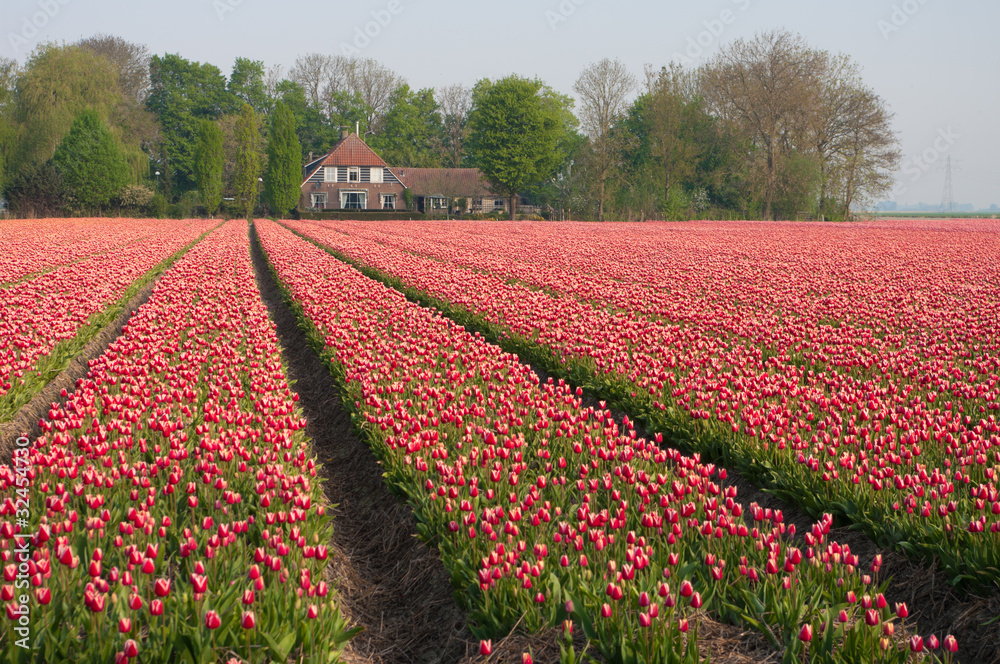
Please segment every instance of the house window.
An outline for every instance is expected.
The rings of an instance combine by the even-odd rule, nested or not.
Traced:
[[[383,169],[380,167],[371,167],[370,172],[370,183],[383,183]]]
[[[429,197],[430,204],[430,208],[439,210],[442,209],[447,209],[447,199],[443,197]]]
[[[396,209],[396,194],[381,194],[382,204],[382,209],[392,210]]]
[[[327,193],[311,193],[311,208],[326,208],[327,202]]]
[[[337,168],[328,166],[324,168],[324,182],[335,182],[337,178]]]
[[[360,167],[348,167],[348,182],[360,182]]]
[[[341,201],[341,207],[344,209],[365,209],[367,206],[367,192],[363,191],[340,191]]]
[[[496,199],[494,202],[494,207],[497,208],[503,208],[504,202],[502,199]]]

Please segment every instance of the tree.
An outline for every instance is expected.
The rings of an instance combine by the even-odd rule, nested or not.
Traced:
[[[237,146],[236,173],[234,183],[236,204],[242,215],[251,220],[259,194],[259,179],[261,171],[261,143],[257,116],[250,104],[244,104],[236,122],[235,131]]]
[[[221,204],[222,198],[222,174],[224,161],[223,140],[222,132],[216,122],[209,120],[202,120],[199,127],[198,140],[195,157],[195,176],[201,202],[210,217],[214,217]]]
[[[111,124],[112,131],[119,140],[123,155],[129,163],[133,181],[136,185],[148,176],[150,156],[160,138],[160,129],[155,117],[144,105],[150,89],[150,78],[149,74],[150,54],[146,45],[129,42],[119,36],[99,34],[77,42],[79,47],[110,62],[117,75],[117,81],[120,92],[120,101],[105,120]]]
[[[270,110],[272,103],[267,91],[267,73],[262,61],[237,57],[227,87],[234,110],[238,109],[245,103],[249,104],[257,114],[266,114]]]
[[[888,191],[892,181],[888,173],[896,169],[899,157],[898,142],[891,126],[892,115],[884,101],[861,81],[859,67],[845,55],[826,58],[824,70],[819,79],[818,100],[811,122],[811,135],[820,171],[819,212],[849,218],[851,206],[857,196],[873,200]]]
[[[763,201],[763,213],[766,218],[772,217],[772,204],[778,192],[779,177],[784,161],[802,141],[816,98],[817,80],[823,69],[824,55],[808,48],[802,38],[785,31],[761,33],[751,41],[738,40],[725,48],[704,68],[702,75],[702,89],[713,111],[721,117],[742,127],[761,153],[762,159],[758,172]]]
[[[60,216],[66,203],[67,189],[62,175],[56,168],[51,159],[42,164],[25,167],[11,174],[5,186],[5,194],[12,209],[22,218]]]
[[[78,114],[85,110],[94,110],[103,121],[109,119],[122,100],[114,69],[108,60],[75,46],[43,45],[34,51],[17,78],[12,118],[17,127],[17,144],[8,156],[8,169],[15,171],[43,163],[52,158],[56,148],[66,135]]]
[[[440,167],[439,150],[442,129],[437,103],[434,98],[433,90],[426,88],[413,93],[405,83],[397,91],[383,122],[383,128],[371,138],[370,145],[391,165],[404,167]]]
[[[464,158],[465,144],[468,134],[468,115],[472,105],[472,99],[471,90],[465,86],[458,84],[440,88],[435,95],[439,102],[439,112],[441,116],[442,132],[442,143],[441,147],[442,157],[445,166],[453,168],[461,168]]]
[[[283,102],[277,102],[273,116],[267,150],[268,158],[268,166],[264,181],[265,196],[274,214],[281,216],[297,207],[300,194],[301,174],[301,148],[295,132],[295,121],[291,112]]]
[[[846,136],[838,155],[840,159],[838,173],[841,186],[841,213],[845,219],[850,218],[852,206],[857,200],[876,201],[892,188],[893,181],[892,172],[897,169],[900,157],[898,140],[891,126],[893,115],[881,98],[868,88],[858,87],[853,92],[854,102],[848,115]]]
[[[323,107],[323,94],[324,86],[327,82],[332,64],[332,57],[324,54],[316,53],[311,53],[297,57],[288,77],[301,87],[310,106],[318,109]]]
[[[85,110],[80,113],[74,121],[69,132],[56,150],[53,160],[57,168],[63,175],[66,184],[79,204],[89,208],[99,208],[109,203],[129,181],[128,167],[111,133],[104,124],[95,110]]]
[[[543,97],[543,85],[540,81],[520,78],[512,75],[495,83],[485,80],[479,82],[473,92],[473,108],[470,114],[469,148],[474,162],[492,188],[510,199],[510,219],[516,219],[516,198],[519,191],[532,184],[550,179],[560,164],[564,155],[559,148],[565,129],[565,117],[561,116],[556,99]]]
[[[13,114],[15,109],[14,96],[18,69],[16,60],[0,57],[0,194],[4,190],[8,159],[16,145],[16,126],[13,120]]]
[[[347,76],[348,91],[355,94],[363,101],[366,111],[365,126],[378,132],[381,128],[384,118],[390,107],[396,90],[407,81],[373,58],[352,59],[346,68]]]
[[[151,56],[147,47],[141,44],[129,42],[121,37],[102,33],[79,41],[78,46],[111,62],[117,72],[119,88],[125,96],[136,104],[142,104],[149,92],[150,84],[150,74],[149,70]]]
[[[330,125],[319,108],[310,104],[307,99],[305,91],[299,83],[291,80],[282,80],[276,87],[277,96],[286,106],[294,117],[296,130],[302,150],[301,158],[304,162],[310,153],[318,154],[326,152],[336,139],[336,133]]]
[[[178,55],[168,54],[163,56],[153,56],[150,63],[151,89],[146,102],[147,108],[154,114],[162,129],[162,149],[160,169],[169,168],[172,173],[173,186],[177,192],[194,188],[194,157],[199,122],[203,119],[216,120],[232,106],[230,94],[227,90],[225,78],[216,66],[189,61]]]
[[[590,139],[594,156],[592,164],[597,181],[598,199],[598,218],[603,222],[607,179],[618,161],[620,152],[611,135],[611,129],[627,108],[628,99],[636,85],[635,77],[630,73],[622,62],[606,58],[587,67],[581,74],[574,86],[574,91],[579,95],[582,104],[581,115],[584,130]]]

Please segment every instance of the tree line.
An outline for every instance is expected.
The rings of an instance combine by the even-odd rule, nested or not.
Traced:
[[[289,70],[238,57],[228,77],[213,64],[193,62],[177,54],[153,55],[143,45],[102,34],[71,44],[39,46],[23,64],[0,58],[0,189],[18,213],[38,215],[72,213],[214,214],[223,208],[233,214],[287,214],[297,203],[302,164],[330,149],[344,129],[355,130],[391,165],[405,167],[478,167],[496,193],[537,204],[549,215],[583,219],[792,218],[801,215],[840,219],[888,192],[900,155],[888,104],[863,82],[858,65],[847,56],[814,49],[798,36],[781,29],[730,43],[702,67],[647,66],[641,80],[618,60],[605,59],[585,67],[573,87],[576,99],[538,80],[515,76],[435,89],[412,89],[404,78],[375,59],[311,53],[299,56]]]

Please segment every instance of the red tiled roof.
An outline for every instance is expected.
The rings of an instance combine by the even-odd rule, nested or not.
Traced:
[[[386,163],[366,144],[353,132],[337,143],[325,157],[310,164],[310,175],[318,168],[322,166],[374,166],[389,167]]]
[[[441,195],[449,197],[476,196],[494,196],[488,186],[483,180],[478,169],[474,168],[414,168],[401,167],[392,169],[403,184],[418,196]]]

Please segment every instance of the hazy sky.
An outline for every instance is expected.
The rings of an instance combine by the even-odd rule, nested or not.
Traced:
[[[361,0],[349,3],[324,0],[169,0],[0,0],[0,54],[23,60],[41,40],[74,41],[101,31],[146,44],[154,54],[179,53],[189,59],[215,64],[227,74],[238,56],[291,67],[297,55],[313,51],[336,53],[348,49],[379,60],[406,77],[413,88],[434,87],[511,74],[538,77],[567,94],[584,66],[605,57],[621,58],[640,79],[647,63],[658,67],[681,57],[697,65],[730,40],[781,27],[800,33],[812,46],[849,55],[863,67],[864,80],[886,99],[894,111],[904,154],[894,197],[900,204],[942,201],[945,158],[952,156],[955,203],[973,203],[977,208],[1000,202],[1000,163],[996,160],[1000,138],[1000,42],[995,31],[1000,22],[1000,1],[984,0],[713,0],[706,2],[638,2],[623,0],[511,0],[487,3],[479,0]]]

